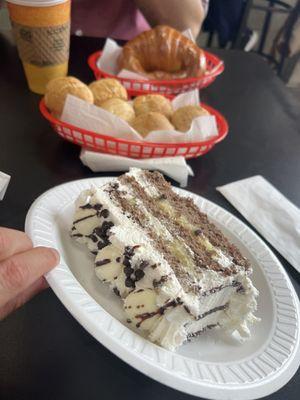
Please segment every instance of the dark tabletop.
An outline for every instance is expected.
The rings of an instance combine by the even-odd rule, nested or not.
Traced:
[[[192,397],[171,389],[148,378],[121,361],[95,340],[81,327],[49,289],[0,323],[0,400],[38,400],[127,399],[165,399],[188,400]],[[195,177],[189,179],[188,189],[213,201],[244,220],[227,201],[215,190],[216,186],[258,174],[262,175],[300,208],[300,121],[299,104],[280,80],[274,74],[264,60],[253,54],[231,51],[217,51],[225,61],[226,69],[213,85],[202,92],[202,99],[222,112],[229,121],[230,129],[228,137],[205,156],[189,161],[195,173]],[[27,210],[36,197],[55,185],[72,180],[102,174],[94,174],[80,163],[78,147],[64,141],[56,135],[40,115],[38,109],[39,96],[29,92],[15,48],[0,36],[0,171],[10,174],[12,178],[4,200],[0,204],[0,225],[14,228],[23,229]],[[87,82],[94,79],[86,63],[87,55],[101,47],[100,40],[84,38],[74,38],[71,45],[70,73]],[[299,371],[283,389],[267,398],[272,400],[297,399],[300,391],[300,376]],[[300,291],[299,274],[275,251],[288,273],[299,295]]]

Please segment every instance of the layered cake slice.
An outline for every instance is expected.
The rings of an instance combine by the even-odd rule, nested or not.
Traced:
[[[250,337],[249,326],[258,319],[252,314],[256,309],[256,298],[258,294],[249,277],[252,271],[249,262],[234,245],[229,242],[215,225],[211,223],[190,198],[179,196],[164,179],[160,173],[133,169],[99,188],[94,187],[81,193],[76,203],[76,210],[70,235],[79,242],[84,243],[95,256],[95,273],[100,280],[109,284],[114,293],[122,298],[127,321],[140,330],[152,341],[172,351],[186,341],[206,330],[214,328],[221,329],[229,333],[237,333],[242,337]]]

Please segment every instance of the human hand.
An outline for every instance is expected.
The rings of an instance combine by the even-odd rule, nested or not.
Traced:
[[[44,247],[39,247],[33,248],[32,242],[26,234],[22,232],[10,229],[0,227],[0,320],[22,305],[36,294],[47,287],[47,283],[43,276],[47,272],[59,263],[59,255],[56,250]]]

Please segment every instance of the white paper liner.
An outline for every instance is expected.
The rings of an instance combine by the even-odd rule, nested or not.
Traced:
[[[157,170],[177,181],[181,187],[187,186],[188,176],[194,176],[193,170],[191,168],[186,162],[185,158],[181,156],[149,159],[136,159],[115,155],[101,153],[83,149],[81,151],[80,158],[83,164],[89,167],[93,172],[114,171],[127,171],[131,167],[133,167],[151,170]]]
[[[207,140],[218,135],[218,130],[215,116],[201,116],[194,119],[191,126],[190,130],[186,132],[181,132],[174,130],[168,130],[152,131],[144,138],[125,121],[111,113],[103,109],[71,95],[67,95],[61,119],[64,122],[86,130],[116,138],[120,138],[133,141],[144,141],[156,143],[164,143],[199,142]],[[187,105],[199,105],[199,90],[194,90],[176,96],[172,101],[174,110]]]

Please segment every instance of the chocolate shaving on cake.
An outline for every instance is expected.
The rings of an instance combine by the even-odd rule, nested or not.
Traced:
[[[187,338],[187,341],[191,341],[192,338],[195,338],[199,336],[203,333],[220,325],[216,324],[211,324],[209,325],[208,325],[204,328],[196,332],[190,333]]]
[[[95,265],[98,267],[101,266],[105,265],[111,262],[111,260],[109,259],[104,259],[102,260],[96,261]]]
[[[153,283],[153,287],[156,288],[157,288],[165,283],[168,279],[168,275],[164,275],[159,279],[161,280],[155,280],[154,278]]]
[[[82,205],[78,208],[85,209],[94,209],[94,206],[92,204],[88,203],[84,205]]]
[[[100,217],[107,218],[109,215],[109,211],[107,209],[103,209],[100,213]]]
[[[97,215],[97,213],[93,214],[91,214],[84,217],[78,219],[73,222],[73,225],[77,225],[76,224],[85,220],[93,217]]]
[[[209,315],[218,311],[225,310],[227,307],[228,309],[228,302],[227,304],[219,306],[216,307],[198,316],[197,319],[198,320],[202,319]]]
[[[175,301],[177,300],[172,300],[165,304],[157,310],[153,312],[149,313],[149,312],[141,314],[136,315],[135,317],[140,320],[136,325],[137,328],[139,328],[144,321],[156,315],[163,315],[168,308],[176,307],[182,304],[182,303]]]
[[[83,235],[79,233],[74,233],[76,234],[71,234],[71,237],[76,238],[77,237],[78,238],[83,237]]]

